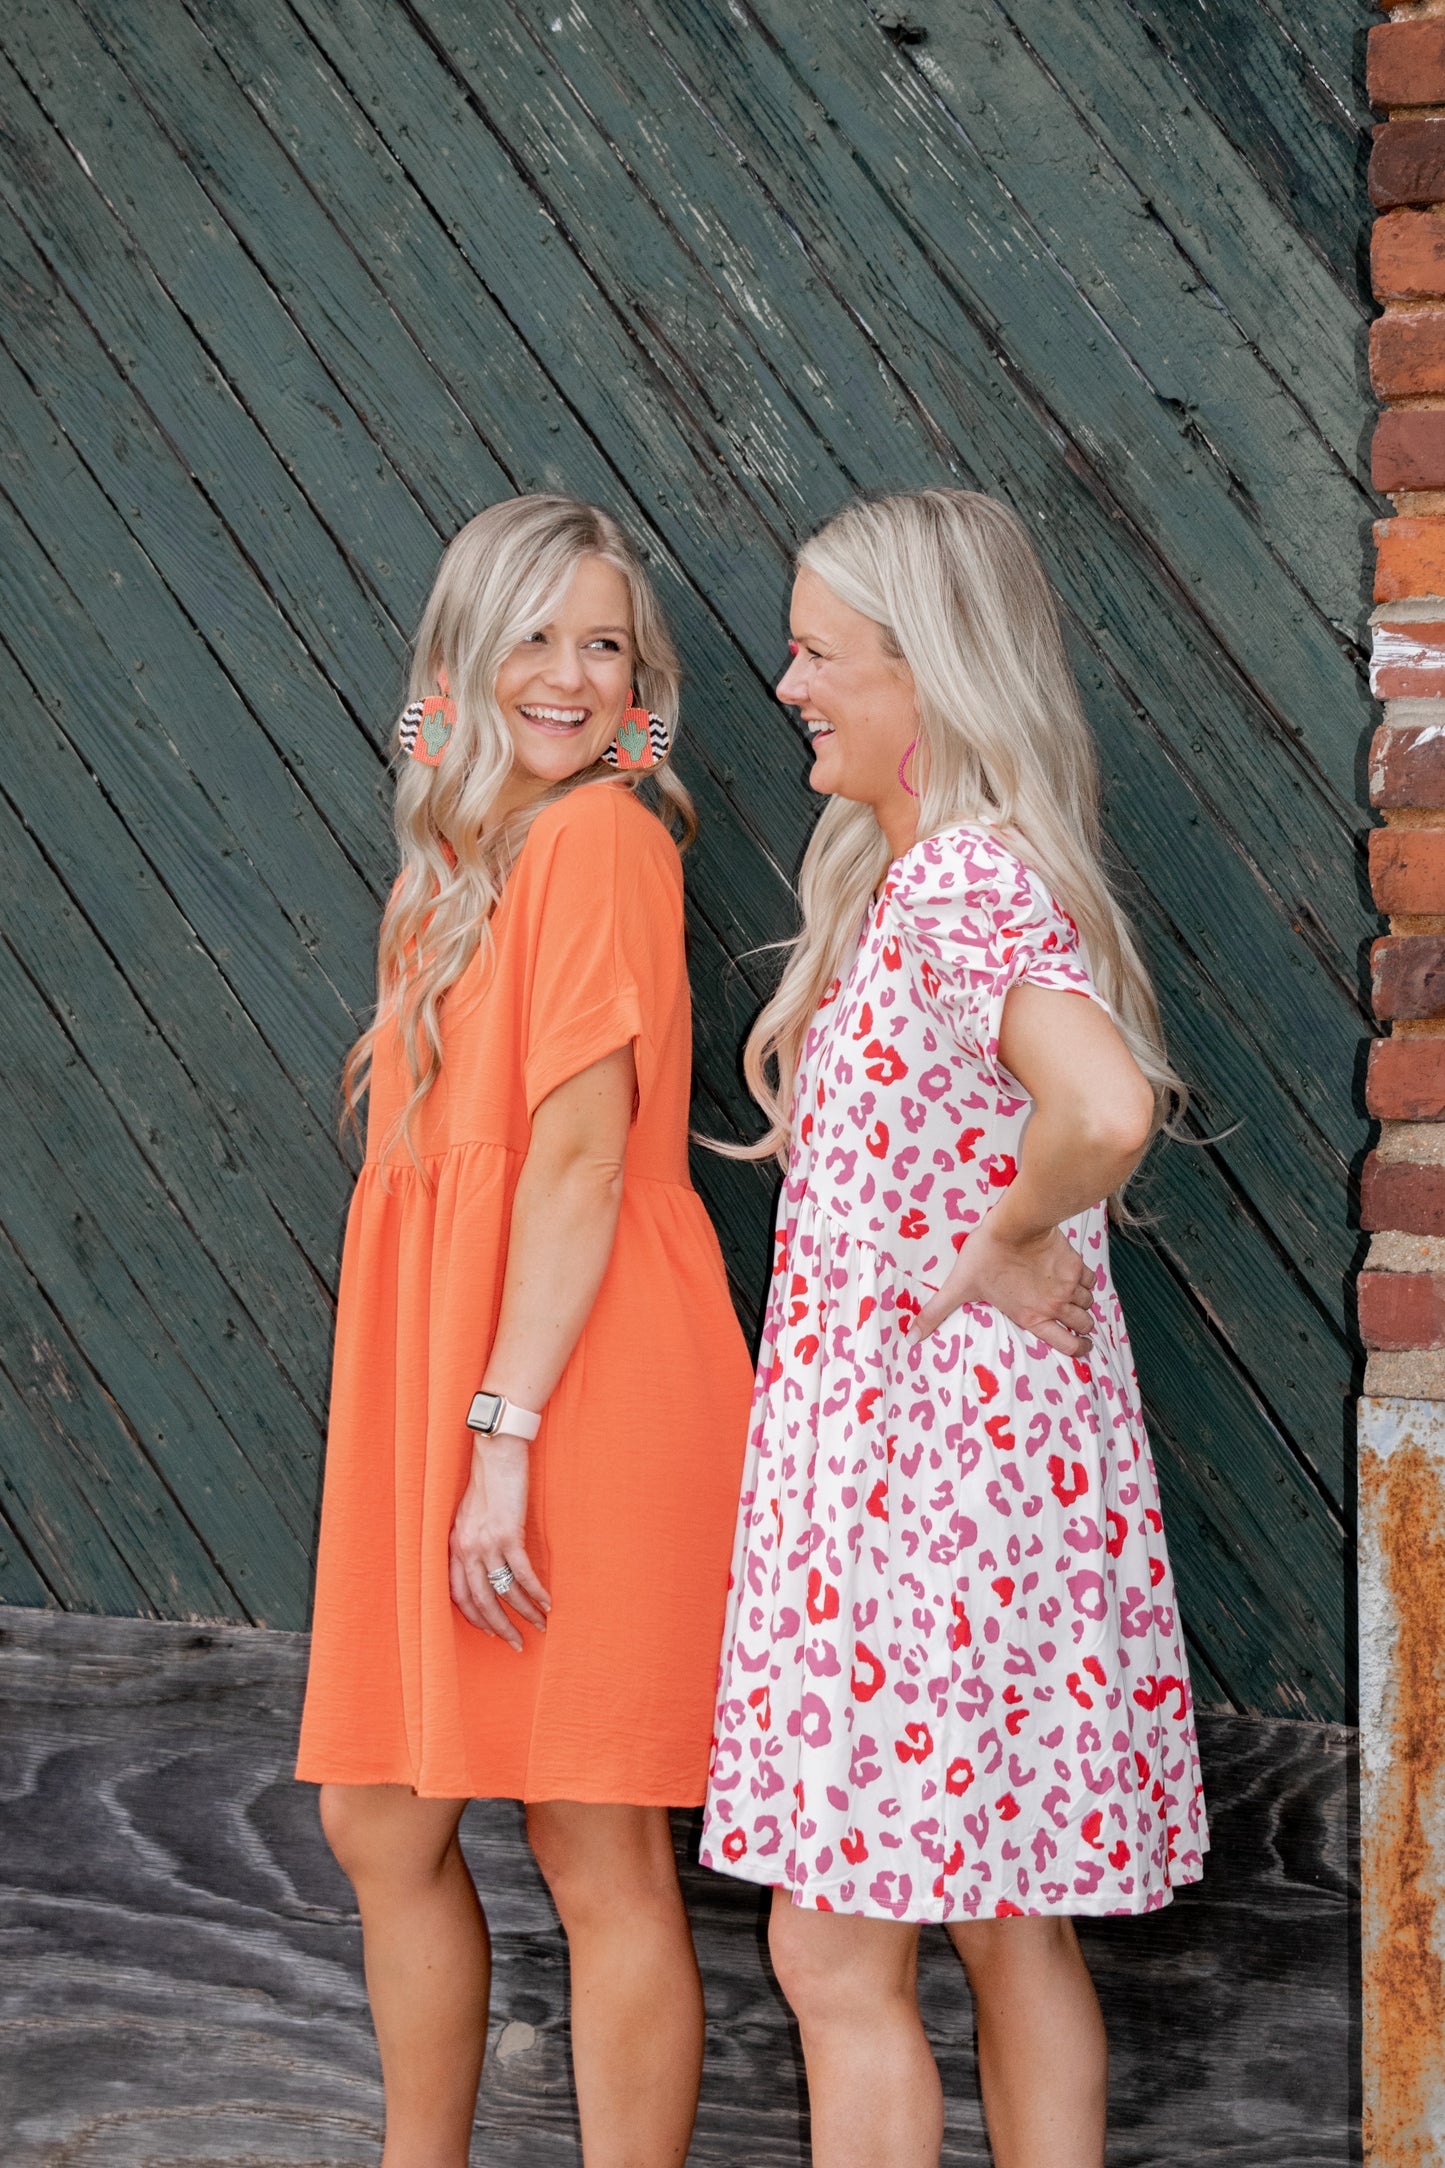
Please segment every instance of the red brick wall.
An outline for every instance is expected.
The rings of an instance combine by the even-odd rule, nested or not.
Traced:
[[[1371,798],[1383,823],[1371,838],[1369,864],[1374,900],[1390,925],[1371,953],[1375,1013],[1389,1032],[1371,1048],[1366,1097],[1381,1130],[1364,1169],[1360,1209],[1372,1242],[1358,1289],[1358,1322],[1369,1353],[1366,1393],[1445,1400],[1445,0],[1425,0],[1425,5],[1398,9],[1369,35],[1368,78],[1371,100],[1382,113],[1370,157],[1370,191],[1376,210],[1371,256],[1374,291],[1382,307],[1369,342],[1371,379],[1381,406],[1373,443],[1373,480],[1394,501],[1394,516],[1376,523],[1373,691],[1384,706],[1370,761]]]

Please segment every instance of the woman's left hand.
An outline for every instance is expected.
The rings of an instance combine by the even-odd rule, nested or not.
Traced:
[[[533,1569],[524,1543],[529,1469],[527,1441],[503,1433],[473,1447],[473,1474],[456,1512],[450,1539],[450,1587],[453,1601],[471,1624],[522,1652],[523,1640],[510,1611],[542,1630],[552,1601]],[[498,1595],[488,1576],[506,1567],[514,1577],[503,1598]]]
[[[919,1311],[905,1335],[906,1343],[927,1338],[963,1303],[982,1303],[999,1311],[1021,1329],[1072,1358],[1081,1359],[1089,1354],[1094,1326],[1093,1307],[1096,1276],[1059,1228],[1051,1229],[1022,1242],[1006,1236],[997,1212],[988,1214],[965,1241],[946,1280]]]

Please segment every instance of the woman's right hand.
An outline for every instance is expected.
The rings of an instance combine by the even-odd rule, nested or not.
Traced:
[[[973,1302],[994,1307],[1021,1329],[1069,1357],[1084,1358],[1090,1350],[1093,1327],[1092,1302],[1097,1276],[1058,1228],[1024,1239],[1009,1237],[990,1213],[966,1240],[948,1277],[917,1315],[905,1338],[926,1339],[960,1305]]]
[[[477,1441],[473,1449],[472,1476],[456,1512],[450,1538],[450,1587],[453,1601],[470,1623],[522,1653],[522,1637],[508,1609],[543,1631],[552,1600],[535,1573],[524,1545],[528,1482],[528,1442],[518,1437],[501,1434]],[[515,1577],[504,1598],[499,1597],[486,1576],[506,1565]]]

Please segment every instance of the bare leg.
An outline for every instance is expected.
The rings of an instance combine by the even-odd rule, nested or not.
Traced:
[[[799,2023],[808,2077],[814,2168],[938,2168],[943,2132],[943,2102],[938,2070],[922,2028],[917,2001],[918,1926],[815,1911],[794,1905],[782,1891],[774,1891],[769,1945],[777,1979]]]
[[[947,1929],[965,1965],[974,1996],[980,2077],[995,2168],[1103,2168],[1107,2080],[1107,2043],[1097,1998],[1071,1921],[1065,1918],[1012,1918],[952,1924]]]
[[[464,1802],[419,1799],[405,1786],[326,1786],[321,1791],[321,1819],[333,1851],[356,1892],[362,1920],[367,1985],[382,2064],[386,2105],[386,2134],[382,2168],[466,2168],[486,2039],[490,1976],[490,1949],[485,1919],[456,1837]]]
[[[528,1834],[568,1936],[571,1973],[573,2063],[586,2168],[679,2168],[687,2153],[696,2113],[703,2051],[702,1991],[691,1934],[678,1883],[667,1814],[659,1808],[548,1802],[528,1806]]]

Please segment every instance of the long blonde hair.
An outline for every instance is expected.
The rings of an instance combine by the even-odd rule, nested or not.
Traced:
[[[396,775],[394,818],[401,868],[380,927],[376,1015],[347,1057],[342,1076],[343,1124],[356,1124],[379,1035],[399,1026],[413,1088],[382,1153],[400,1132],[415,1160],[412,1133],[416,1113],[436,1083],[442,1058],[439,1004],[490,934],[489,921],[532,822],[546,804],[615,773],[600,760],[489,828],[488,814],[513,765],[512,739],[495,694],[499,666],[523,638],[549,620],[583,557],[598,556],[627,581],[632,606],[634,689],[641,704],[662,717],[676,743],[680,669],[656,597],[634,547],[616,521],[597,506],[559,496],[533,494],[500,502],[469,521],[446,548],[416,636],[407,700],[433,695],[443,672],[456,708],[455,724],[438,766],[402,757]],[[668,764],[645,774],[660,799],[659,812],[690,841],[697,828],[690,797]]]
[[[1155,1091],[1156,1127],[1175,1124],[1188,1095],[1168,1062],[1153,986],[1127,919],[1113,895],[1103,867],[1095,751],[1063,642],[1054,597],[1031,541],[1013,512],[986,494],[938,489],[854,501],[807,541],[797,559],[841,601],[881,626],[886,649],[909,666],[916,691],[919,721],[919,841],[970,820],[1001,828],[1077,926],[1092,975],[1133,1055]],[[827,986],[843,970],[864,913],[890,862],[890,848],[871,806],[834,797],[823,811],[805,853],[798,886],[804,929],[792,944],[779,986],[756,1020],[743,1052],[744,1075],[770,1126],[753,1146],[717,1146],[729,1156],[786,1160],[792,1129],[794,1080],[807,1031]]]

